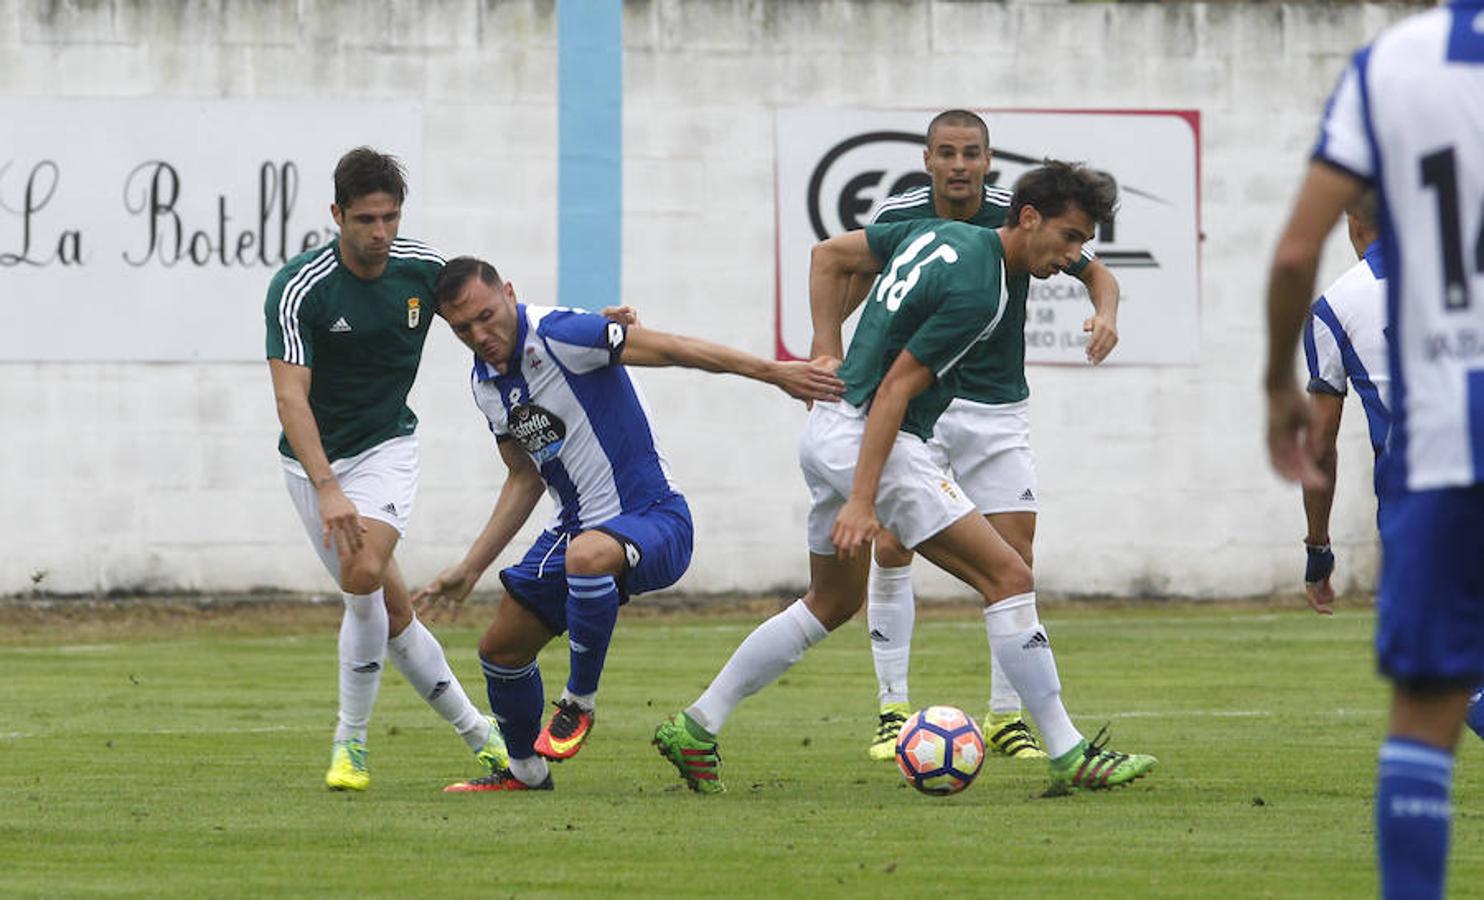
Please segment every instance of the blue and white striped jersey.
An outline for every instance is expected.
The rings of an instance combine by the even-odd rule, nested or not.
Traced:
[[[1385,448],[1391,419],[1386,403],[1389,382],[1387,357],[1385,271],[1379,240],[1368,247],[1362,260],[1336,280],[1312,305],[1304,334],[1304,349],[1309,371],[1308,391],[1344,397],[1352,384],[1365,410],[1372,448],[1378,458]]]
[[[558,511],[548,528],[568,535],[600,525],[618,515],[642,510],[659,500],[678,494],[665,459],[656,447],[647,403],[619,361],[627,334],[624,326],[592,313],[573,309],[517,305],[517,336],[507,373],[503,376],[476,356],[471,377],[474,398],[498,440],[517,440],[537,465]]]
[[[1413,491],[1484,482],[1484,0],[1456,0],[1448,5],[1412,17],[1385,31],[1373,44],[1357,53],[1333,94],[1324,116],[1314,157],[1377,186],[1380,198],[1383,255],[1388,275],[1392,428],[1385,486]]]

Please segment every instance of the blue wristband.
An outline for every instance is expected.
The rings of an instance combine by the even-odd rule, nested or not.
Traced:
[[[1332,574],[1335,563],[1335,558],[1330,545],[1312,545],[1305,543],[1306,554],[1305,581],[1308,585],[1321,582]]]

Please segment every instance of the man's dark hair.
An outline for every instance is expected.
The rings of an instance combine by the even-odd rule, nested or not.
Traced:
[[[989,152],[989,132],[986,124],[980,116],[970,111],[962,109],[951,109],[940,113],[931,120],[926,135],[926,144],[931,150],[934,132],[940,125],[962,127],[977,127],[982,133],[985,151]]]
[[[1356,220],[1367,231],[1379,231],[1379,218],[1378,197],[1375,189],[1371,188],[1364,191],[1346,210],[1347,215]]]
[[[1046,160],[1043,165],[1025,173],[1016,182],[1010,205],[1009,223],[1018,224],[1022,208],[1029,205],[1047,219],[1063,215],[1069,205],[1074,205],[1089,215],[1095,223],[1111,222],[1118,208],[1118,187],[1112,176],[1077,163],[1071,163],[1055,160]]]
[[[448,261],[442,270],[435,283],[433,291],[433,301],[436,309],[441,308],[444,303],[453,300],[462,290],[471,278],[477,277],[483,283],[491,287],[499,287],[502,282],[496,269],[486,261],[470,256],[460,256]]]
[[[378,192],[388,193],[400,204],[404,202],[407,191],[404,167],[396,157],[378,152],[363,145],[348,152],[337,163],[334,173],[335,204],[343,209],[362,197]]]

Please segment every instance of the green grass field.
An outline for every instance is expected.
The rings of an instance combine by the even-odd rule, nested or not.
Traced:
[[[992,758],[968,792],[942,800],[906,789],[893,767],[864,757],[876,697],[862,622],[847,625],[775,685],[742,706],[722,736],[724,796],[691,795],[647,742],[657,720],[692,700],[758,618],[623,618],[610,656],[594,736],[580,757],[556,768],[554,794],[444,796],[442,785],[475,773],[463,744],[389,670],[371,731],[372,788],[364,795],[329,794],[320,787],[334,713],[335,635],[322,621],[287,634],[134,629],[119,641],[76,643],[58,631],[0,636],[0,894],[520,896],[617,894],[791,896],[1374,896],[1370,798],[1386,695],[1370,668],[1370,613],[1351,609],[1325,620],[1297,609],[1156,605],[1104,609],[1052,605],[1043,611],[1059,661],[1067,705],[1085,732],[1111,721],[1114,747],[1159,755],[1162,765],[1150,778],[1114,792],[1040,800],[1044,767]],[[969,611],[920,621],[913,670],[914,699],[983,713],[988,677],[981,618]],[[1479,810],[1481,749],[1470,734],[1460,753],[1450,880],[1458,896],[1484,882],[1484,827]],[[485,706],[471,627],[438,630],[466,687]],[[542,657],[550,696],[559,691],[566,672],[564,643]]]

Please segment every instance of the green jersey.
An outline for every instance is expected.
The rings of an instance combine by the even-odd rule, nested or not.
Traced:
[[[975,346],[959,366],[959,397],[984,404],[1003,404],[1021,401],[1030,395],[1025,376],[1025,351],[1024,336],[1029,275],[1023,273],[1007,278],[1009,303],[1001,326],[991,338]],[[939,218],[930,186],[892,196],[881,202],[873,218],[872,223],[887,223]],[[1011,192],[1003,188],[986,185],[979,209],[967,222],[987,228],[1001,228],[1008,220]],[[1082,259],[1067,271],[1074,276],[1080,274],[1092,260],[1089,251],[1084,250]]]
[[[905,350],[935,373],[934,383],[910,402],[900,429],[927,441],[936,421],[959,390],[957,366],[974,345],[996,334],[1006,310],[1002,246],[996,232],[952,220],[920,220],[887,225],[869,225],[865,231],[872,254],[884,262],[883,272],[873,284],[847,354],[837,374],[845,383],[844,401],[861,408],[868,404],[899,353]]]
[[[417,372],[426,335],[433,316],[432,288],[445,260],[434,250],[419,242],[400,237],[392,242],[385,272],[369,282],[351,273],[341,262],[337,241],[295,257],[272,278],[265,305],[267,358],[312,368],[309,401],[326,455],[331,461],[353,456],[390,438],[413,434],[418,420],[405,402]],[[295,458],[286,436],[280,434],[279,449],[284,456]]]

